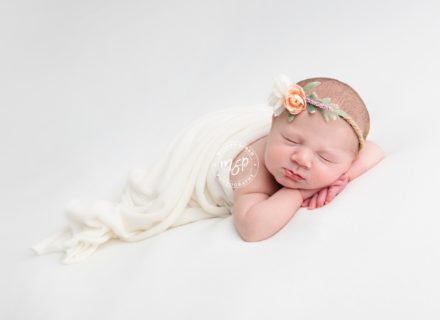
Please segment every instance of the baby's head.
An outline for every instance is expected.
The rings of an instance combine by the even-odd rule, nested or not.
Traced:
[[[306,95],[320,101],[324,101],[326,105],[335,106],[339,115],[334,115],[310,104],[308,99],[306,109],[292,115],[291,109],[286,108],[286,97],[283,93],[287,83],[285,78],[275,86],[271,98],[279,108],[274,113],[271,130],[268,136],[264,156],[266,167],[280,185],[291,188],[310,189],[320,188],[330,185],[349,169],[352,163],[357,157],[361,147],[369,131],[369,116],[366,106],[358,94],[348,85],[335,79],[327,78],[316,78],[308,79],[298,82],[299,86],[306,89]],[[286,169],[297,175],[292,176]],[[302,99],[293,95],[293,99]],[[311,84],[315,82],[315,87]]]

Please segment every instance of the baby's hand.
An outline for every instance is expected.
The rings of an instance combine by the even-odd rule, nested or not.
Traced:
[[[339,177],[336,181],[327,187],[322,188],[322,189],[309,198],[305,199],[300,207],[308,207],[309,210],[321,207],[326,204],[330,203],[334,198],[337,195],[345,188],[349,181],[348,175],[345,173]]]

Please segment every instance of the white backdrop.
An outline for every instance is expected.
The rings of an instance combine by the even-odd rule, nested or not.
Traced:
[[[97,317],[143,319],[265,319],[269,318],[328,319],[414,318],[439,319],[439,301],[440,268],[437,192],[440,111],[437,100],[440,47],[439,5],[434,1],[352,1],[103,1],[4,1],[0,1],[0,166],[2,253],[0,284],[0,319],[91,319]],[[83,264],[61,267],[58,255],[36,257],[28,248],[64,225],[63,205],[72,198],[94,199],[107,198],[122,186],[129,169],[138,164],[151,163],[161,158],[169,141],[189,122],[208,112],[227,107],[265,102],[276,74],[285,73],[294,81],[317,76],[335,77],[353,86],[367,103],[372,121],[369,138],[383,147],[388,157],[376,168],[354,182],[330,205],[312,213],[301,211],[274,239],[254,244],[239,242],[230,218],[197,222],[140,243],[115,243],[101,249]]]

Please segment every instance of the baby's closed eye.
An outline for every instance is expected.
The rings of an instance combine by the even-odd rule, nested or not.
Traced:
[[[320,154],[319,157],[325,161],[332,163],[334,163],[332,161],[325,156],[324,156]]]
[[[294,144],[298,144],[298,142],[288,138],[284,136],[283,137],[285,140]]]
[[[325,154],[318,154],[319,158],[323,161],[330,164],[338,164],[339,162],[339,160],[333,155],[328,154],[324,153]]]

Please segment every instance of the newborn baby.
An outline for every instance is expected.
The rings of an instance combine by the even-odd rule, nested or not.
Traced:
[[[381,149],[372,143],[364,141],[369,131],[369,116],[364,104],[356,92],[347,85],[334,79],[322,78],[305,80],[296,85],[281,75],[277,80],[269,102],[274,109],[271,121],[271,111],[266,104],[259,106],[239,106],[210,113],[190,125],[177,136],[164,157],[151,166],[142,165],[131,170],[124,188],[118,197],[112,200],[100,199],[90,201],[74,199],[65,206],[65,213],[68,223],[55,233],[32,247],[37,254],[43,254],[60,251],[65,253],[62,264],[77,263],[93,254],[97,248],[111,239],[119,239],[125,241],[139,241],[159,234],[171,228],[197,221],[217,217],[228,217],[232,211],[234,224],[241,238],[247,241],[256,241],[266,239],[280,230],[302,205],[313,209],[331,201],[335,195],[341,191],[347,183],[384,158]],[[249,149],[254,166],[244,166]],[[252,168],[251,175],[245,170],[236,169]]]
[[[331,78],[316,78],[304,80],[296,84],[292,83],[283,75],[277,79],[270,101],[275,109],[269,134],[253,142],[233,159],[232,168],[237,168],[249,149],[253,150],[260,164],[258,172],[250,183],[234,188],[234,205],[232,210],[235,227],[244,241],[259,241],[269,238],[285,226],[301,206],[313,209],[328,203],[351,181],[375,165],[384,158],[384,151],[371,141],[364,142],[369,130],[369,115],[365,104],[356,92],[347,84]],[[231,169],[230,180],[234,187],[234,181],[243,180],[244,170],[233,174]]]

